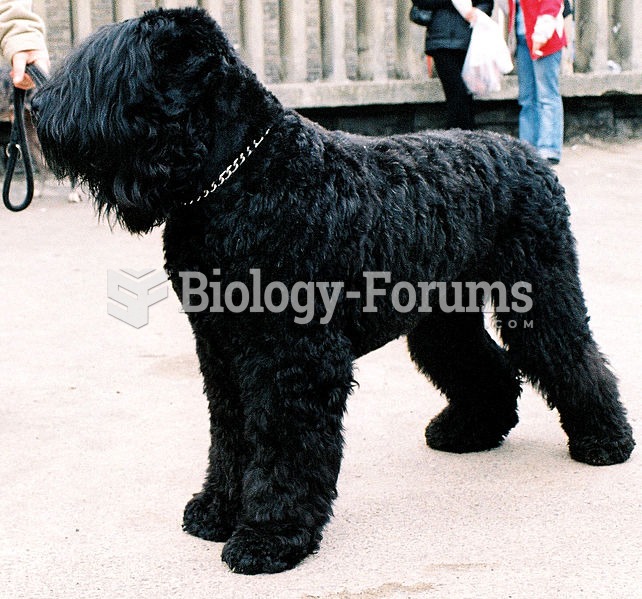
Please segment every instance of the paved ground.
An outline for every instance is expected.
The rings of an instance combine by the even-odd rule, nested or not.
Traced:
[[[319,553],[291,572],[270,576],[245,577],[230,573],[219,557],[222,545],[205,542],[180,532],[183,504],[200,487],[208,445],[207,416],[187,321],[173,297],[151,308],[151,323],[138,331],[106,314],[107,269],[162,267],[160,235],[135,238],[96,222],[90,205],[64,202],[62,191],[52,188],[26,212],[16,215],[0,210],[0,598],[256,598],[395,598],[580,598],[631,599],[642,596],[642,448],[624,465],[598,469],[570,461],[556,416],[532,390],[526,390],[520,405],[521,421],[501,450],[463,457],[431,451],[423,443],[423,427],[444,405],[438,393],[415,372],[402,342],[394,342],[358,362],[359,388],[350,401],[346,427],[346,455],[339,482],[340,496]],[[568,190],[580,250],[583,280],[596,336],[621,379],[621,390],[638,437],[642,442],[641,307],[642,141],[613,145],[579,145],[567,149],[558,174]]]

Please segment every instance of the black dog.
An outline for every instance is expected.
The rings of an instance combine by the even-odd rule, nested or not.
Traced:
[[[135,234],[164,223],[166,266],[177,294],[182,295],[186,271],[208,276],[212,302],[216,287],[230,289],[228,305],[248,307],[242,288],[252,289],[260,269],[262,298],[278,283],[289,290],[309,281],[316,285],[311,318],[299,319],[293,303],[267,308],[196,310],[189,312],[210,409],[212,442],[205,488],[186,505],[183,527],[187,532],[208,540],[226,541],[222,558],[238,573],[276,572],[292,567],[317,548],[335,496],[342,451],[342,418],[353,383],[353,360],[401,335],[407,335],[411,358],[448,398],[450,405],[429,424],[425,436],[430,447],[455,453],[497,448],[517,421],[516,406],[522,376],[536,385],[560,415],[573,459],[599,466],[626,461],[635,445],[613,378],[589,331],[563,189],[552,172],[527,146],[502,135],[458,131],[368,138],[327,131],[282,106],[239,59],[218,26],[199,9],[151,11],[140,18],[102,28],[73,53],[33,101],[44,154],[57,175],[86,181],[99,207]],[[460,283],[489,282],[513,289],[529,282],[528,301],[510,303],[499,330],[506,348],[499,348],[484,329],[477,290],[465,309],[450,310]],[[419,282],[444,282],[446,288],[423,287],[434,309],[406,309]],[[331,316],[322,292],[337,295]],[[503,303],[498,287],[492,288],[495,307]]]

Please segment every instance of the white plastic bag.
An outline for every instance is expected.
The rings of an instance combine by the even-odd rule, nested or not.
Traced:
[[[478,96],[484,96],[500,90],[502,75],[510,72],[513,68],[510,52],[497,23],[479,9],[474,23],[470,42],[462,71],[462,77],[468,88],[472,93]]]

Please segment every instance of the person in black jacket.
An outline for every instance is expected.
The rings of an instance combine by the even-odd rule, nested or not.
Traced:
[[[446,99],[448,119],[447,128],[475,129],[473,96],[468,90],[462,78],[461,73],[471,36],[471,24],[475,21],[477,9],[491,15],[495,0],[411,0],[419,8],[432,11],[432,17],[426,31],[425,53],[433,58],[435,68],[442,85]]]

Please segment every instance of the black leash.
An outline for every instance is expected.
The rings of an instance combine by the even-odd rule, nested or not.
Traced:
[[[25,90],[14,87],[14,120],[12,126],[10,140],[6,148],[7,159],[3,192],[3,202],[7,209],[14,212],[22,211],[29,206],[33,198],[34,186],[33,166],[27,140],[24,118]],[[26,183],[26,194],[21,204],[12,204],[10,198],[10,190],[16,165],[19,158],[23,161]],[[47,79],[46,75],[35,65],[30,64],[26,66],[26,70],[36,85],[41,86]]]

